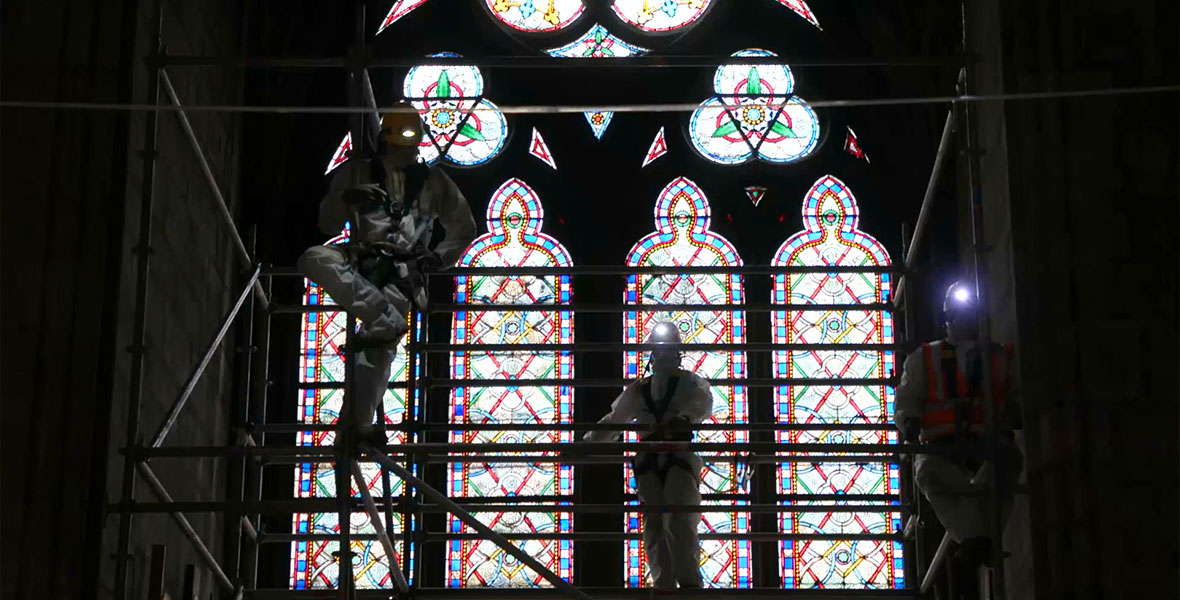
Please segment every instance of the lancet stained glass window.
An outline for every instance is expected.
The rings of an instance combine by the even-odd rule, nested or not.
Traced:
[[[834,430],[778,432],[778,442],[803,443],[885,444],[898,441],[891,425],[895,389],[885,385],[842,385],[779,385],[775,390],[775,415],[779,423],[833,425]],[[775,255],[774,266],[886,267],[891,261],[882,244],[858,229],[858,206],[846,184],[829,175],[818,180],[807,194],[802,209],[804,230],[788,238]],[[798,540],[781,542],[781,574],[784,588],[904,588],[901,542],[883,540]],[[896,503],[899,490],[897,465],[884,460],[870,463],[790,462],[777,468],[779,498],[806,503],[809,496],[833,503],[832,495],[869,494]],[[804,310],[772,312],[772,336],[775,343],[820,344],[890,344],[894,342],[892,313],[882,310]],[[892,282],[889,273],[811,273],[803,274],[776,274],[772,292],[775,303],[808,304],[884,303],[890,299]],[[778,378],[887,378],[894,372],[894,352],[860,349],[856,350],[774,351],[774,375]],[[782,513],[779,527],[786,533],[851,534],[892,534],[900,531],[899,513],[814,513]],[[846,424],[876,424],[886,428],[872,431],[839,429]]]
[[[694,148],[708,160],[722,164],[740,164],[756,158],[773,163],[789,163],[802,159],[814,150],[819,141],[820,127],[816,114],[806,102],[793,94],[795,83],[794,77],[789,67],[774,60],[775,54],[766,50],[748,49],[732,54],[751,60],[719,66],[714,77],[714,96],[705,101],[691,116],[689,131]]]
[[[675,31],[693,25],[709,10],[715,0],[615,0],[611,8],[617,17],[626,23],[648,33],[662,33]]]
[[[525,425],[571,423],[573,416],[573,389],[566,385],[518,387],[509,384],[514,379],[565,379],[573,377],[573,357],[570,351],[482,351],[474,348],[484,344],[569,344],[573,342],[573,314],[567,310],[494,310],[497,304],[526,305],[569,304],[572,292],[570,276],[458,275],[456,279],[456,302],[489,306],[455,313],[452,331],[452,343],[472,345],[472,350],[452,353],[451,364],[453,378],[488,380],[487,386],[454,388],[451,398],[451,424],[518,424]],[[488,232],[474,241],[457,264],[462,267],[569,267],[572,263],[564,246],[541,231],[544,214],[538,197],[524,181],[511,178],[495,192],[487,210]],[[556,453],[510,453],[537,456],[536,463],[452,463],[449,472],[449,495],[454,498],[502,498],[527,505],[528,501],[559,502],[573,494],[572,466],[553,462]],[[546,587],[550,584],[490,541],[465,539],[448,541],[446,579],[449,587]],[[478,518],[500,533],[561,534],[572,532],[572,513],[565,512],[475,513]],[[555,443],[572,441],[572,431],[518,430],[484,431],[452,432],[452,443]],[[571,578],[573,544],[571,539],[520,541],[521,548],[564,579]],[[474,532],[450,516],[450,532]]]
[[[311,387],[315,384],[339,384],[344,382],[345,361],[341,347],[344,343],[346,315],[342,310],[304,313],[300,337],[298,419],[301,423],[332,425],[338,420],[343,398],[343,389]],[[292,564],[291,587],[295,589],[337,588],[340,571],[335,555],[340,550],[338,541],[301,541],[292,543]],[[390,588],[391,580],[384,549],[377,540],[360,541],[354,539],[352,543],[354,580],[358,589]],[[335,497],[337,473],[332,463],[305,463],[296,466],[295,496],[301,498]],[[294,517],[294,533],[339,533],[338,513],[298,513]],[[386,391],[383,402],[384,424],[402,423],[406,415],[407,401],[404,388]],[[297,433],[297,445],[333,445],[335,433],[329,430]],[[304,305],[330,305],[334,303],[315,282],[305,281]],[[373,463],[361,463],[364,477],[374,497],[382,497],[380,470]],[[404,337],[391,369],[391,382],[405,381],[408,377]],[[351,530],[353,534],[372,534],[371,521],[365,512],[357,512],[352,515]],[[405,431],[392,431],[387,435],[391,444],[405,443],[407,439]],[[408,525],[400,513],[394,513],[394,533],[406,531]],[[402,495],[403,484],[397,477],[391,477],[391,496]],[[405,541],[394,539],[398,565],[405,553]],[[336,246],[348,241],[348,229],[327,243]],[[353,495],[358,493],[353,482]]]
[[[731,242],[710,231],[710,207],[704,194],[694,182],[682,177],[671,182],[661,194],[654,209],[656,231],[640,240],[627,255],[627,267],[671,266],[715,267],[735,267],[743,264]],[[629,275],[624,299],[627,304],[727,304],[744,302],[741,274]],[[745,343],[745,315],[743,311],[706,309],[659,312],[624,312],[624,342],[641,343],[656,322],[669,321],[677,325],[686,344]],[[707,587],[747,587],[751,584],[749,540],[702,540],[702,575]],[[682,366],[707,379],[745,378],[746,360],[744,352],[718,351],[685,352]],[[701,493],[721,495],[725,504],[740,503],[749,490],[735,462],[711,462],[706,453]],[[706,423],[748,423],[747,395],[745,386],[712,386],[714,408]],[[701,533],[744,533],[749,531],[749,512],[703,512],[700,528]],[[629,540],[626,547],[625,568],[628,587],[644,586],[650,581],[641,540]],[[696,433],[694,440],[735,443],[748,442],[748,431],[711,431]],[[624,371],[627,378],[641,377],[644,366],[639,352],[625,352]],[[625,527],[628,533],[640,533],[640,514],[628,513]],[[625,492],[636,494],[635,475],[627,464]],[[635,432],[628,432],[625,439],[632,441],[639,439]]]

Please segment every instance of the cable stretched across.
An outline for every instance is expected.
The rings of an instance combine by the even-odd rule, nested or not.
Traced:
[[[877,106],[890,106],[976,102],[1033,100],[1135,95],[1180,92],[1180,84],[1079,90],[915,97],[858,99],[809,100],[810,106],[826,108]],[[643,113],[691,112],[701,107],[699,102],[685,103],[599,105],[524,105],[489,108],[475,107],[472,111],[493,111],[505,114],[577,114],[600,111]],[[347,114],[372,112],[374,108],[338,106],[257,106],[232,105],[190,105],[183,107],[186,112],[216,112],[302,114]],[[112,111],[175,111],[180,109],[174,106],[130,103],[112,103],[0,100],[0,108]],[[415,109],[399,106],[385,106],[376,108],[381,113],[409,112]]]

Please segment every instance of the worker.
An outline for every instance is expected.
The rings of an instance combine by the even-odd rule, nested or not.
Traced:
[[[391,365],[400,338],[408,331],[408,314],[412,301],[421,306],[426,302],[423,272],[454,264],[475,237],[475,222],[470,207],[454,182],[440,168],[419,163],[416,156],[424,133],[419,115],[403,102],[405,110],[384,115],[373,151],[367,156],[355,151],[349,161],[340,167],[320,205],[318,226],[325,234],[336,235],[350,222],[350,238],[347,244],[313,246],[302,254],[297,266],[305,276],[323,288],[335,303],[361,320],[362,326],[350,342],[349,355],[355,357],[351,395],[346,395],[339,420],[355,442],[386,446],[384,427],[374,427],[374,417],[388,387]],[[432,234],[436,221],[446,232],[441,243],[432,244]]]
[[[997,480],[993,470],[998,469],[1002,520],[1007,519],[1022,463],[1022,455],[1014,440],[1014,430],[1021,428],[1019,391],[1009,375],[1011,345],[994,345],[991,349],[991,366],[984,369],[978,340],[980,307],[974,291],[967,285],[955,281],[947,290],[944,301],[945,338],[925,344],[906,359],[897,393],[895,420],[906,442],[933,445],[984,446],[989,425],[983,394],[983,377],[991,377],[996,415],[998,444],[997,461],[940,453],[920,453],[914,460],[915,479],[948,534],[960,546],[956,557],[967,567],[992,566],[993,547],[990,532],[993,483]]]
[[[657,590],[701,587],[699,525],[701,518],[699,511],[664,512],[661,505],[700,505],[700,479],[703,463],[700,457],[689,451],[639,452],[632,464],[635,475],[643,522],[643,541],[649,572]],[[636,423],[649,426],[649,430],[639,439],[644,442],[692,442],[693,428],[711,414],[713,405],[710,384],[703,378],[681,367],[681,336],[675,325],[669,322],[658,322],[654,326],[646,342],[661,346],[651,352],[650,366],[651,374],[632,383],[613,402],[610,412],[600,420],[600,424]],[[588,441],[608,441],[618,438],[619,431],[590,431],[583,438]]]

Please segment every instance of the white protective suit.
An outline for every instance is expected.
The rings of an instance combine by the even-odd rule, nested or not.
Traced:
[[[993,465],[987,461],[975,471],[969,462],[947,454],[916,454],[914,468],[916,482],[929,501],[941,523],[952,538],[959,543],[972,538],[990,537],[991,486],[994,480]],[[1021,472],[1022,454],[1010,434],[1019,421],[1020,409],[1019,391],[1010,376],[1004,376],[1003,391],[1007,422],[1000,422],[1005,434],[1001,436],[999,451],[1005,474],[1001,487],[1004,504],[1001,508],[1002,519],[1006,520],[1011,509],[1015,485]],[[919,348],[906,359],[896,396],[895,422],[902,431],[908,418],[921,421],[930,393],[929,375],[923,350]],[[957,369],[964,373],[973,372],[987,374],[981,367],[978,343],[972,340],[962,340],[953,344]],[[973,393],[982,394],[982,389],[976,389]],[[1003,352],[998,346],[994,352]]]
[[[665,589],[701,587],[699,526],[700,512],[661,512],[659,506],[665,504],[701,504],[700,476],[703,466],[701,458],[693,452],[671,452],[636,456],[636,465],[648,458],[656,468],[637,476],[638,497],[643,508],[643,540],[649,570],[655,587]],[[641,424],[655,424],[658,418],[648,408],[643,392],[644,386],[650,386],[650,394],[657,407],[667,404],[662,421],[668,422],[679,417],[691,424],[700,424],[712,412],[712,399],[709,382],[691,372],[678,369],[670,373],[657,372],[628,386],[613,403],[611,411],[598,422],[608,424],[636,423]],[[583,438],[588,441],[610,441],[617,438],[620,432],[591,431]],[[673,394],[668,399],[668,390],[673,377],[678,380]]]
[[[386,391],[398,339],[408,330],[407,314],[412,300],[424,301],[424,291],[419,286],[412,299],[391,283],[379,288],[359,273],[353,257],[344,247],[319,245],[309,248],[299,259],[298,268],[307,277],[324,288],[333,301],[361,320],[365,337],[392,341],[358,351],[353,376],[353,392],[360,405],[347,397],[340,418],[342,422],[353,426],[363,436],[371,432],[375,414]],[[476,224],[469,205],[453,181],[438,167],[428,167],[416,199],[405,199],[407,171],[393,167],[387,155],[384,160],[386,177],[383,187],[395,201],[405,202],[410,208],[398,224],[381,205],[369,205],[360,209],[351,229],[350,243],[390,242],[402,251],[408,252],[417,245],[428,249],[436,220],[446,231],[445,239],[433,249],[443,267],[453,265],[476,236]],[[344,191],[358,184],[372,184],[372,170],[366,161],[353,160],[340,167],[320,205],[318,227],[327,235],[337,235],[352,218],[353,207],[343,200]],[[403,264],[396,273],[403,278],[410,274]]]

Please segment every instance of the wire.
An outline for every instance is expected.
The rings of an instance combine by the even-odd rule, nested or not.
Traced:
[[[812,108],[826,108],[936,104],[960,102],[985,102],[1137,95],[1180,92],[1180,84],[1168,85],[1063,91],[895,98],[805,101]],[[184,107],[128,103],[53,102],[37,101],[1,100],[0,108],[83,110],[106,111],[223,112],[291,114],[340,114],[371,113],[375,109],[366,107],[324,106],[258,106],[236,105],[188,105]],[[491,108],[475,107],[472,111],[512,114],[576,114],[599,111],[646,113],[690,112],[702,107],[700,103],[669,103],[664,104],[580,105],[526,105]],[[402,105],[376,108],[380,113],[409,112],[415,110]]]

